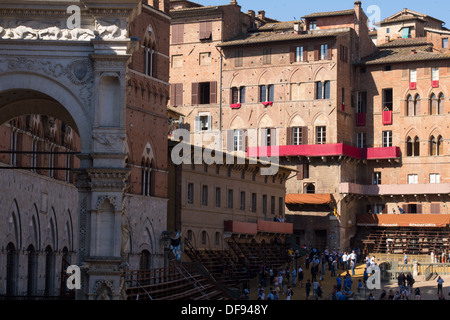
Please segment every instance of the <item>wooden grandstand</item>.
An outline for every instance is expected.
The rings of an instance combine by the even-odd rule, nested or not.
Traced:
[[[128,300],[230,300],[233,298],[220,285],[207,275],[203,274],[193,263],[187,264],[178,263],[166,268],[160,268],[145,270],[126,271],[123,275],[124,283]]]
[[[382,229],[374,229],[361,241],[364,245],[364,252],[381,253],[395,253],[400,254],[406,252],[413,255],[426,255],[432,252],[439,252],[448,251],[450,248],[450,232],[449,228],[433,229],[395,228],[384,228]],[[388,239],[393,240],[388,242]]]
[[[185,238],[185,252],[191,260],[202,264],[211,274],[216,280],[228,288],[238,288],[244,283],[256,277],[260,268],[264,265],[279,268],[288,262],[287,247],[275,243],[267,244],[263,244],[239,242],[234,237],[227,238],[229,249],[218,249],[214,250],[202,249],[197,249]]]

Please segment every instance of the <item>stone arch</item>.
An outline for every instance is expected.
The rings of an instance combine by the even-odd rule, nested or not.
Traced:
[[[329,81],[330,79],[326,77],[326,72],[329,71],[325,67],[324,65],[320,65],[313,73],[313,75],[312,79],[314,79],[314,81]]]
[[[29,226],[29,231],[27,232],[28,236],[26,245],[33,245],[36,250],[40,250],[41,246],[41,232],[39,215],[38,211],[37,206],[36,204],[33,204]]]
[[[61,247],[66,247],[71,251],[73,251],[74,241],[74,236],[73,227],[72,216],[70,210],[67,210],[67,217],[64,224],[64,233],[62,237],[62,242]]]
[[[273,122],[271,118],[268,114],[269,113],[263,113],[259,118],[257,122],[258,124],[257,128],[272,128],[273,126]]]
[[[139,249],[139,251],[145,250],[149,251],[151,255],[153,255],[157,252],[155,252],[156,248],[155,249],[156,237],[153,225],[149,218],[146,218],[137,234],[137,238],[132,240],[136,245],[135,247]]]
[[[6,239],[4,239],[3,243],[12,243],[17,250],[21,250],[19,249],[22,248],[22,229],[21,220],[19,207],[15,198],[9,208],[8,215],[9,217],[7,221],[6,234],[5,233]]]
[[[236,114],[231,120],[229,124],[228,128],[233,129],[241,129],[245,128],[245,123],[240,116]]]
[[[12,73],[4,73],[0,74],[1,92],[4,99],[8,97],[11,92],[23,92],[26,99],[7,102],[1,98],[0,105],[0,123],[4,123],[9,120],[16,117],[27,114],[43,114],[53,116],[64,121],[76,131],[80,137],[82,150],[90,150],[92,145],[92,127],[88,109],[88,106],[84,105],[76,94],[59,82],[49,77],[30,72],[21,72],[15,71]]]
[[[328,117],[325,113],[319,112],[319,113],[315,115],[312,122],[314,126],[328,126],[330,125],[330,121]]]
[[[288,123],[289,123],[288,127],[304,127],[306,126],[306,122],[304,120],[301,116],[300,114],[296,113],[291,116],[291,118]]]
[[[48,218],[47,224],[43,233],[44,238],[43,239],[42,247],[44,248],[48,246],[52,247],[54,251],[58,249],[58,234],[57,221],[55,211],[53,207],[51,207],[50,214]]]

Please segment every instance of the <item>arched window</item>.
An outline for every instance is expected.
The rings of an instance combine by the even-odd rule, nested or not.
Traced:
[[[411,157],[413,154],[413,143],[411,137],[408,137],[406,142],[407,156],[407,157]]]
[[[149,251],[144,249],[143,251],[142,249],[140,256],[139,269],[142,270],[147,270],[151,268],[151,255]]]
[[[152,177],[152,163],[153,162],[148,159],[143,159],[142,162],[142,195],[147,196],[148,196],[152,195],[152,182],[153,184]]]
[[[445,98],[443,94],[441,93],[439,96],[438,101],[438,105],[437,110],[438,114],[444,114],[445,110],[445,105],[444,107],[445,99]]]
[[[35,249],[33,245],[29,245],[27,249],[28,258],[27,265],[28,263],[27,278],[27,294],[28,296],[32,296],[36,295],[37,273],[37,255]]]
[[[53,250],[50,246],[47,246],[45,250],[46,254],[45,275],[45,286],[44,295],[47,296],[51,296],[54,294],[55,276],[55,254]]]
[[[435,137],[433,136],[431,136],[430,139],[430,155],[433,156],[437,155],[437,142]]]
[[[418,137],[417,136],[414,138],[413,151],[413,155],[416,156],[420,156],[420,141]]]
[[[444,141],[442,136],[438,136],[437,143],[437,155],[439,156],[444,154],[443,145],[444,147]]]
[[[13,243],[9,243],[6,248],[7,252],[6,271],[6,294],[9,296],[13,296],[17,294],[18,262],[18,255],[15,247]]]
[[[437,115],[438,113],[438,101],[436,96],[433,92],[430,98],[430,115]]]
[[[220,234],[221,233],[217,232],[215,234],[215,245],[216,247],[220,246],[220,238],[221,240]]]
[[[407,100],[407,116],[413,116],[414,114],[414,101],[412,96],[410,95],[408,95]]]
[[[420,110],[421,98],[419,94],[418,93],[415,97],[414,104],[414,115],[420,115]]]
[[[206,246],[207,242],[207,232],[205,231],[203,231],[201,237],[201,241],[202,245]]]

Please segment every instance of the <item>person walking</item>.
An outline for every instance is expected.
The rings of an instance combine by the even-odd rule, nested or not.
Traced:
[[[444,280],[439,276],[437,280],[438,286],[437,294],[439,295],[441,294],[442,296],[443,292],[443,286]]]
[[[298,273],[298,283],[300,288],[304,287],[302,285],[304,275],[303,274],[303,269],[300,267],[299,266]]]
[[[306,296],[306,300],[308,300],[310,295],[311,287],[311,283],[310,279],[308,279],[305,285]]]

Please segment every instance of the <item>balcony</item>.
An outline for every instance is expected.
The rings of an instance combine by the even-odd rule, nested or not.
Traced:
[[[243,234],[256,235],[257,233],[257,224],[255,223],[251,223],[235,221],[224,221],[224,230],[225,232],[229,232],[237,234]]]
[[[364,185],[352,183],[340,183],[340,193],[345,194],[355,194],[367,196],[397,195],[414,195],[437,194],[450,194],[450,183],[428,184],[398,184]]]
[[[236,234],[240,234],[255,235],[258,233],[284,234],[293,234],[293,223],[283,223],[272,221],[259,220],[255,223],[251,223],[235,221],[224,221],[224,231]]]
[[[266,233],[287,234],[293,234],[293,224],[291,223],[287,223],[283,222],[283,223],[271,221],[259,220],[257,222],[257,226],[258,232],[262,233]]]
[[[293,145],[269,147],[249,147],[247,152],[249,157],[281,157],[296,156],[313,157],[336,156],[345,156],[356,159],[366,160],[389,159],[396,159],[400,157],[400,147],[376,148],[359,148],[343,144],[318,144],[316,145]]]

